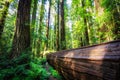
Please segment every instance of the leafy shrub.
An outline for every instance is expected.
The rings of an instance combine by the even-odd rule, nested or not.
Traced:
[[[51,75],[59,80],[62,80],[62,78],[58,73],[57,71],[53,69],[54,68],[50,66],[50,71]]]
[[[50,75],[52,74],[52,76],[56,78],[61,78],[57,75],[59,74],[51,67],[50,68],[50,72],[47,71],[45,67],[46,65],[46,58],[32,58],[28,57],[31,55],[27,54],[22,54],[21,56],[14,59],[10,60],[5,57],[1,56],[0,59],[0,63],[1,61],[0,66],[0,80],[8,80],[6,79],[13,80],[48,80]]]

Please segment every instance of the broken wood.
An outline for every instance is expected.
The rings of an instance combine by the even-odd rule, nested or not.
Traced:
[[[120,40],[115,40],[117,41],[113,41],[96,45],[85,47],[70,50],[66,50],[53,53],[47,55],[47,59],[48,63],[54,67],[65,79],[66,80],[120,80]]]

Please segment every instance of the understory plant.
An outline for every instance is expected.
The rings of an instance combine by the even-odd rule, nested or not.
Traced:
[[[48,80],[51,75],[55,78],[59,80],[61,80],[61,78],[57,71],[56,71],[51,67],[48,64],[46,65],[47,62],[45,57],[43,58],[31,58],[29,54],[22,54],[22,55],[18,57],[11,60],[5,56],[1,55],[3,56],[0,56],[0,80],[9,80],[7,79],[12,80]],[[46,66],[47,66],[50,67],[50,70],[48,71],[46,70]]]

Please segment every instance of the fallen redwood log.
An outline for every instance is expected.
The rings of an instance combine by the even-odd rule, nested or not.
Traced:
[[[54,67],[65,79],[66,80],[120,80],[120,40],[116,40],[118,41],[114,41],[100,44],[86,47],[69,50],[66,50],[53,53],[47,55],[47,59],[48,63]]]

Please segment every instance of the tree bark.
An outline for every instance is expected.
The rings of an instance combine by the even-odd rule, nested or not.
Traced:
[[[60,4],[59,6],[60,1],[58,0],[57,7],[57,22],[56,35],[56,48],[58,52],[60,47],[59,42],[59,14],[60,16],[59,12],[59,8]]]
[[[47,55],[47,62],[62,75],[64,79],[62,80],[120,80],[120,71],[119,73],[120,67],[120,45],[120,40],[116,40],[118,41],[113,41],[105,43],[95,45],[79,48],[68,50],[61,51],[50,54]]]
[[[56,50],[56,40],[57,34],[56,36],[57,30],[57,15],[55,15],[55,19],[54,26],[54,38],[53,36],[54,42],[54,50]],[[55,10],[56,10],[56,9],[55,8]]]
[[[45,1],[43,0],[42,0],[42,4],[40,10],[41,10],[40,13],[40,19],[39,30],[38,31],[39,35],[42,35],[42,27],[44,15],[44,10],[45,6],[44,5]],[[42,46],[41,45],[41,38],[39,38],[37,42],[37,56],[43,56],[39,54],[41,50]]]
[[[49,47],[49,35],[50,37],[49,32],[50,26],[50,22],[51,10],[51,0],[49,0],[49,9],[48,16],[47,27],[47,31],[46,36],[47,38],[46,49],[50,48]]]
[[[37,8],[38,0],[34,0],[34,3],[32,15],[32,28],[34,28],[35,24],[36,16]]]
[[[36,17],[37,9],[38,0],[34,0],[34,3],[32,15],[32,24],[31,28],[32,27],[31,31],[33,34],[34,30],[36,21]]]
[[[64,0],[61,0],[60,4],[61,8],[61,16],[60,14],[61,20],[61,24],[60,28],[61,32],[61,48],[62,50],[66,49],[66,45],[65,34],[65,29],[64,16]]]
[[[18,5],[18,9],[16,22],[16,26],[15,35],[14,36],[12,49],[10,57],[13,58],[20,56],[21,53],[30,47],[30,12],[31,0],[20,0]]]
[[[85,37],[84,44],[85,42],[84,46],[89,45],[89,35],[87,25],[87,16],[83,16],[84,22],[85,29],[84,27],[85,31],[84,33]],[[85,6],[85,2],[86,1],[82,0],[82,5],[83,9]],[[85,13],[87,13],[86,10],[85,11],[84,9]]]
[[[89,45],[89,35],[88,31],[87,20],[85,16],[84,20],[85,28],[85,46],[88,45]]]
[[[31,32],[31,36],[35,35],[34,34],[35,27],[36,23],[36,18],[37,8],[38,0],[34,0],[34,3],[32,15],[32,21]],[[34,53],[33,49],[34,50],[33,48],[35,48],[35,40],[32,36],[31,41],[31,46],[33,50],[31,51]]]

